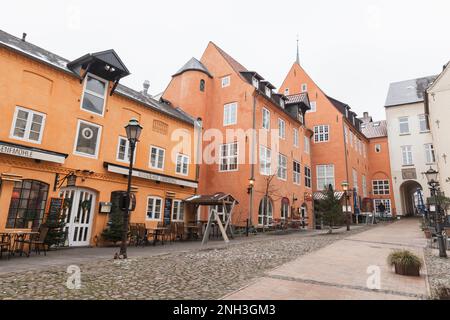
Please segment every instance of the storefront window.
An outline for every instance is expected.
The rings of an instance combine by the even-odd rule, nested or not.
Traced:
[[[35,227],[39,226],[43,218],[47,200],[49,185],[40,181],[32,180],[24,180],[20,182],[16,182],[13,191],[10,204],[8,218],[6,228],[13,228],[17,229]]]

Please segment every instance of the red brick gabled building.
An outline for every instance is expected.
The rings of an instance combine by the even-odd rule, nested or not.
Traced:
[[[310,139],[312,132],[306,127],[304,119],[305,112],[310,108],[308,95],[304,93],[289,97],[274,92],[275,87],[256,72],[249,70],[216,45],[210,41],[200,60],[192,59],[174,75],[163,95],[162,99],[170,102],[196,118],[201,118],[203,127],[203,161],[199,166],[199,194],[209,194],[224,192],[233,195],[239,202],[233,218],[233,224],[245,225],[247,218],[253,226],[271,225],[274,221],[293,217],[299,220],[304,216],[306,223],[312,224],[311,172],[310,167]],[[277,141],[271,141],[272,129],[276,129]],[[201,219],[205,220],[208,212],[204,211],[199,214]],[[230,135],[230,130],[239,130],[238,134]]]

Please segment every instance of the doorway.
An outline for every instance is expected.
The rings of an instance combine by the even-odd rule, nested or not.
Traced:
[[[402,211],[403,215],[408,216],[414,216],[418,214],[420,206],[421,200],[423,201],[424,197],[422,187],[417,181],[411,180],[404,182],[400,187],[400,195],[401,199]]]

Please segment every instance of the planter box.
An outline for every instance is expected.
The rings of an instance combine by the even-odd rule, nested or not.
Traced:
[[[420,269],[416,267],[406,266],[398,264],[395,264],[395,273],[401,275],[407,276],[411,276],[420,277]]]

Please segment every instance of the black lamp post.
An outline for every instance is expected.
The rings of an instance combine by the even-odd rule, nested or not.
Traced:
[[[345,202],[345,211],[346,219],[347,231],[350,231],[350,219],[348,209],[348,194],[347,194],[349,187],[349,185],[347,181],[345,181],[341,183],[342,188],[344,192]]]
[[[127,201],[125,201],[127,208],[124,213],[123,221],[122,240],[120,248],[120,255],[123,259],[127,259],[127,251],[128,229],[131,203],[131,185],[135,148],[141,134],[143,128],[142,128],[137,120],[133,117],[125,128],[130,149],[129,164],[129,169],[127,189]]]
[[[444,238],[442,232],[443,226],[442,228],[443,219],[442,210],[440,205],[439,194],[438,196],[439,191],[438,172],[431,167],[428,171],[424,173],[428,181],[428,185],[430,186],[431,196],[434,197],[435,203],[435,219],[436,229],[439,246],[439,256],[445,258],[447,257],[446,249],[445,247]]]

